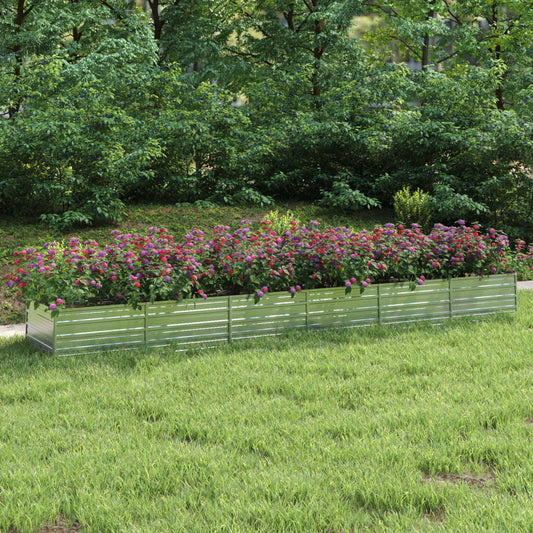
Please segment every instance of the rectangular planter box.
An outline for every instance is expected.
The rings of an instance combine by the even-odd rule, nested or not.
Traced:
[[[424,321],[442,322],[450,318],[515,311],[517,307],[517,286],[515,273],[482,277],[455,278],[448,280],[429,280],[413,289],[408,282],[389,283],[370,285],[361,293],[358,287],[348,292],[343,288],[305,290],[297,293],[293,297],[287,292],[267,294],[256,304],[253,295],[237,295],[178,301],[167,301],[142,304],[138,311],[126,305],[114,305],[79,308],[63,308],[54,319],[42,304],[35,310],[33,304],[28,306],[26,316],[26,337],[40,347],[56,354],[67,354],[99,350],[162,346],[172,344],[183,350],[199,344],[213,344],[247,338],[275,335],[287,329],[315,330],[325,328],[347,328],[377,324],[393,324]]]

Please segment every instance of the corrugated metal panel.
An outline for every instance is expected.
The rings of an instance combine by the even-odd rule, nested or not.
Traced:
[[[197,340],[214,340],[218,339],[223,340],[227,340],[228,334],[227,322],[221,325],[207,323],[197,323],[191,324],[173,325],[168,327],[148,328],[147,344],[159,343],[164,340],[171,342],[180,341],[190,338]]]
[[[55,352],[59,354],[65,354],[82,351],[91,351],[126,347],[145,346],[145,313],[144,304],[140,310],[122,305],[111,305],[109,306],[98,306],[83,308],[73,308],[61,310],[56,320],[55,339]]]
[[[230,316],[230,324],[231,340],[251,338],[276,335],[287,329],[294,329],[305,328],[307,324],[306,311],[306,295],[304,290],[293,295],[287,292],[279,293],[268,293],[256,303],[254,295],[237,295],[230,298],[231,311]]]
[[[303,316],[299,316],[265,319],[253,319],[238,323],[233,323],[232,328],[233,331],[232,336],[233,340],[262,336],[276,332],[280,332],[287,329],[291,329],[306,328],[306,318],[304,314]]]
[[[31,342],[44,349],[52,352],[54,348],[54,322],[49,311],[47,313],[45,306],[41,305],[35,309],[33,304],[28,304],[26,312],[26,336]]]
[[[292,305],[305,302],[305,290],[297,293],[294,296],[287,292],[274,292],[265,294],[256,304],[254,295],[237,295],[231,296],[232,308],[237,309],[241,307],[247,307],[251,304],[255,306],[263,307],[272,306],[277,306],[289,304]]]
[[[308,325],[311,330],[330,328],[348,328],[373,324],[379,322],[378,295],[378,286],[370,286],[362,291],[357,287],[347,290],[343,288],[319,289],[308,291]]]
[[[72,309],[62,309],[54,324],[42,306],[38,311],[28,309],[28,337],[43,348],[63,354],[76,352],[174,344],[182,350],[200,344],[215,344],[230,340],[276,335],[287,329],[317,329],[337,327],[347,328],[365,326],[380,323],[389,324],[424,321],[442,322],[452,317],[483,314],[516,310],[516,275],[500,275],[480,279],[476,277],[427,281],[420,286],[403,282],[368,286],[365,290],[338,288],[301,291],[292,296],[288,293],[268,293],[257,303],[253,295],[225,296],[175,302],[159,302],[144,304],[137,310],[119,305]]]
[[[380,286],[380,319],[382,324],[389,324],[415,322],[423,320],[427,321],[442,322],[450,317],[450,293],[448,280],[428,280],[422,286],[410,284],[406,282]]]
[[[101,335],[97,337],[81,339],[77,338],[72,338],[67,341],[61,342],[58,341],[54,353],[61,355],[68,355],[81,352],[92,352],[102,350],[106,350],[140,348],[145,347],[144,335],[130,335],[121,338],[122,332],[115,333],[117,334]]]
[[[458,278],[450,280],[450,284],[452,304],[452,316],[455,317],[481,315],[490,313],[505,312],[512,312],[516,310],[516,299],[517,291],[515,275],[496,275],[483,278],[474,277],[462,278]]]
[[[473,276],[458,278],[452,278],[451,281],[452,288],[457,289],[463,288],[497,286],[504,286],[513,287],[516,282],[516,274],[500,274],[498,275],[494,275],[482,277]]]
[[[308,290],[308,298],[309,302],[318,302],[337,299],[346,300],[357,298],[362,299],[369,299],[377,297],[378,285],[370,285],[362,291],[357,287],[348,291],[344,288],[332,288]]]
[[[340,312],[332,313],[316,314],[309,320],[309,329],[334,328],[340,327],[347,328],[368,325],[377,324],[379,320],[377,311],[367,311],[359,313],[355,312]]]
[[[107,305],[84,307],[61,309],[57,319],[57,324],[84,322],[98,321],[110,319],[128,319],[143,318],[145,313],[144,308],[144,304],[141,304],[141,309],[134,309],[128,306],[122,305]]]
[[[417,294],[428,293],[447,293],[449,288],[449,280],[426,280],[421,286],[415,284],[415,289]],[[406,282],[399,282],[393,283],[380,284],[380,295],[385,296],[389,295],[408,294],[413,294],[412,283]]]
[[[146,346],[161,346],[175,343],[182,347],[203,343],[216,343],[228,340],[228,303],[226,297],[219,297],[206,300],[192,300],[176,302],[156,302],[152,304],[146,304]]]

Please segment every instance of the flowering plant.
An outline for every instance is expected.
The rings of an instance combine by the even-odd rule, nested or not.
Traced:
[[[195,228],[179,243],[163,228],[149,228],[146,235],[111,232],[113,244],[101,245],[94,240],[81,242],[75,238],[64,244],[54,242],[15,252],[15,271],[6,276],[8,286],[23,300],[46,304],[55,314],[59,306],[116,303],[129,303],[135,307],[141,302],[229,294],[252,293],[258,301],[269,291],[289,291],[293,294],[302,289],[344,286],[348,292],[358,286],[360,291],[373,282],[404,279],[422,285],[426,279],[490,274],[512,271],[507,259],[510,250],[507,237],[492,229],[483,234],[477,225],[468,228],[463,222],[453,228],[437,224],[429,234],[424,234],[415,223],[409,228],[399,225],[389,224],[356,233],[344,227],[321,230],[313,220],[308,227],[291,222],[287,230],[278,234],[266,220],[254,231],[250,221],[242,221],[240,227],[232,233],[228,226],[217,226],[209,236]]]

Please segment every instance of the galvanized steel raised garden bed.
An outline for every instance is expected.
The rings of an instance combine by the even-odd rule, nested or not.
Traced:
[[[430,280],[412,289],[408,282],[377,284],[369,286],[361,294],[358,287],[347,293],[344,288],[305,290],[292,296],[288,293],[268,293],[256,304],[253,295],[224,296],[175,302],[171,301],[141,304],[141,309],[135,310],[125,305],[113,305],[62,309],[53,319],[44,306],[29,305],[27,311],[27,338],[42,348],[57,354],[68,354],[85,351],[159,346],[174,344],[182,350],[198,344],[210,344],[248,338],[274,335],[288,329],[348,328],[376,324],[391,324],[424,321],[442,322],[449,318],[515,311],[517,306],[516,274],[458,278],[447,280]]]

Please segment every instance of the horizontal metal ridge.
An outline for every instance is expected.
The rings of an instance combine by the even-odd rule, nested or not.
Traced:
[[[136,348],[144,346],[163,346],[172,344],[178,347],[204,345],[240,339],[277,335],[286,330],[362,327],[377,324],[398,324],[423,321],[439,323],[454,317],[473,316],[516,311],[516,275],[500,275],[480,279],[476,277],[446,280],[429,280],[420,286],[407,282],[392,284],[375,284],[361,291],[357,289],[347,290],[343,287],[305,290],[292,295],[285,293],[267,293],[260,301],[253,295],[219,296],[206,299],[146,303],[136,310],[120,305],[62,309],[54,319],[43,305],[35,309],[29,305],[27,312],[27,338],[41,348],[61,354],[102,350]]]

